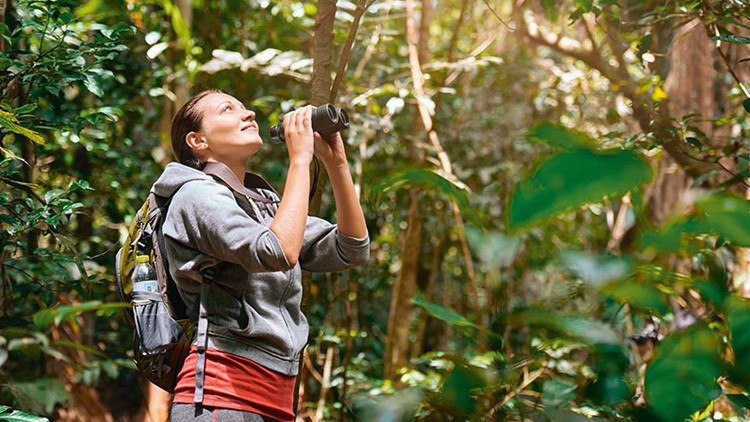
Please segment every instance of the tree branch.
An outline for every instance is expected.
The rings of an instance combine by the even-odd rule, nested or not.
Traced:
[[[366,4],[367,0],[360,0],[353,15],[353,21],[351,25],[348,37],[346,42],[342,49],[339,62],[339,66],[336,75],[330,94],[329,102],[334,103],[336,99],[339,88],[342,83],[345,76],[351,51],[362,17],[366,11],[369,4]]]
[[[532,31],[527,23],[521,19],[522,34],[534,44],[545,46],[561,54],[580,61],[597,71],[611,83],[614,88],[631,101],[633,115],[644,133],[653,133],[666,139],[661,144],[665,151],[692,177],[697,177],[712,170],[724,171],[722,166],[702,161],[688,154],[682,146],[683,142],[679,137],[671,117],[658,108],[653,109],[657,112],[652,115],[651,108],[646,106],[651,104],[650,98],[638,93],[632,77],[627,70],[624,57],[625,49],[619,44],[618,30],[610,24],[605,30],[610,48],[620,64],[616,68],[605,61],[602,54],[592,50],[582,50],[561,46],[562,37],[558,37],[554,41],[550,40],[538,31]]]
[[[738,76],[731,65],[729,59],[726,55],[721,49],[721,40],[716,40],[716,48],[719,54],[726,66],[728,70],[733,78],[738,84],[746,98],[750,98],[750,93]],[[715,32],[717,36],[721,34],[719,31],[718,26],[714,26]]]

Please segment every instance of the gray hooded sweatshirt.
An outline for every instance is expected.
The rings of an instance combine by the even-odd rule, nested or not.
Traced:
[[[250,189],[271,201],[263,203],[236,192],[201,171],[172,162],[166,168],[151,190],[159,196],[172,198],[163,225],[167,256],[171,274],[194,321],[197,317],[203,270],[213,266],[215,273],[214,280],[204,301],[208,313],[209,333],[208,347],[248,358],[268,368],[287,375],[297,375],[300,355],[309,338],[307,321],[300,308],[302,294],[301,269],[318,272],[339,271],[363,264],[369,259],[369,236],[362,239],[353,238],[338,232],[337,226],[319,218],[308,216],[299,261],[293,268],[288,262],[278,240],[270,228],[280,198],[268,185],[258,184]],[[258,176],[249,175],[246,180],[261,180]]]

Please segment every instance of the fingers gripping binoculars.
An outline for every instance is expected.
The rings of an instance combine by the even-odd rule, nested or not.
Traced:
[[[325,104],[313,109],[311,120],[313,131],[318,132],[323,138],[335,133],[348,128],[350,125],[349,117],[346,111],[342,109],[337,109],[331,104]],[[285,133],[283,123],[271,127],[270,132],[272,141],[276,143],[285,143]]]

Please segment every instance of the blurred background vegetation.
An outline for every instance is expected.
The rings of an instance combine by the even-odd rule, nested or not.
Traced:
[[[124,318],[114,283],[114,255],[129,222],[171,154],[168,137],[170,117],[190,95],[207,88],[223,89],[254,109],[264,130],[297,106],[331,101],[349,111],[354,126],[345,134],[353,176],[362,199],[372,243],[370,264],[350,272],[305,277],[311,334],[302,369],[299,396],[299,420],[562,421],[597,420],[668,421],[748,420],[750,405],[750,243],[749,163],[750,7],[741,0],[658,1],[654,0],[377,0],[308,2],[293,0],[0,0],[0,420],[149,420],[147,385],[132,365],[132,331]],[[285,149],[266,144],[249,169],[264,175],[281,191],[287,164]],[[311,210],[333,220],[333,198],[323,178]]]

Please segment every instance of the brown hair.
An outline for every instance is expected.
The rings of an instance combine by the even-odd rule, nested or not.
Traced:
[[[172,120],[171,127],[171,139],[173,151],[180,163],[198,169],[202,167],[199,159],[192,149],[186,142],[186,136],[192,131],[199,131],[202,127],[203,114],[196,107],[199,101],[208,95],[215,93],[222,93],[222,91],[213,89],[200,92],[187,101],[177,112]]]

